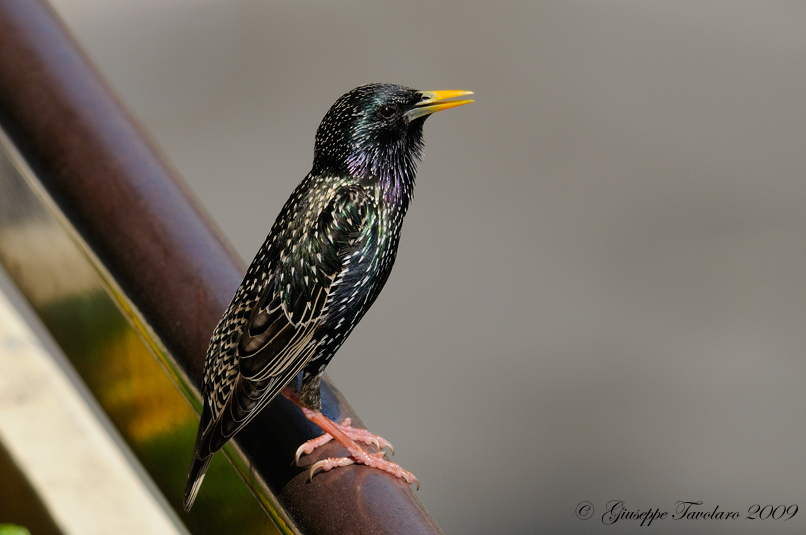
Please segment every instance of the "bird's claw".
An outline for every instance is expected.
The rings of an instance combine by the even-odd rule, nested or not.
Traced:
[[[365,429],[351,427],[351,423],[349,418],[346,418],[342,424],[337,424],[348,436],[354,440],[361,442],[367,445],[372,445],[380,450],[388,448],[394,456],[394,448],[392,444],[382,437],[374,434]]]
[[[296,450],[295,457],[295,464],[299,467],[299,461],[302,456],[303,455],[312,453],[315,449],[323,445],[332,440],[333,437],[330,434],[327,433],[310,440],[304,443]]]
[[[344,457],[342,458],[328,458],[317,462],[312,465],[309,471],[309,476],[308,480],[311,481],[314,475],[320,471],[326,472],[334,468],[345,466],[352,464],[356,461],[349,457]]]
[[[393,445],[388,441],[382,437],[373,434],[365,429],[351,427],[351,418],[346,418],[341,424],[336,424],[349,438],[367,445],[371,445],[380,450],[389,449],[393,456],[395,452]],[[295,457],[295,464],[299,467],[299,460],[304,455],[310,454],[317,448],[331,441],[333,438],[329,433],[325,433],[317,437],[307,441],[296,450]],[[386,455],[384,450],[381,455]]]
[[[396,477],[405,481],[409,485],[414,484],[416,489],[419,490],[420,486],[418,479],[410,472],[404,469],[395,463],[388,461],[383,458],[385,454],[382,450],[381,452],[370,454],[365,452],[365,456],[357,460],[351,457],[333,458],[328,458],[315,463],[310,467],[308,480],[311,481],[314,475],[321,471],[326,472],[336,468],[358,463],[374,468],[382,470]]]
[[[384,458],[386,454],[385,446],[394,451],[391,443],[380,437],[375,435],[364,429],[352,428],[350,419],[345,419],[342,424],[337,424],[318,411],[314,411],[305,407],[301,407],[306,417],[322,429],[326,434],[305,443],[297,451],[297,461],[302,454],[309,453],[319,446],[328,442],[334,438],[347,450],[349,457],[339,458],[328,458],[314,463],[309,470],[309,480],[320,471],[328,471],[334,468],[355,463],[382,470],[410,484],[415,484],[419,490],[419,482],[415,476],[398,465]],[[357,442],[362,442],[367,445],[375,445],[380,451],[370,453]]]

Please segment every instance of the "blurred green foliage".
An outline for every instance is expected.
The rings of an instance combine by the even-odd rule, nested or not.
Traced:
[[[0,535],[31,535],[30,531],[23,527],[11,524],[0,524]]]

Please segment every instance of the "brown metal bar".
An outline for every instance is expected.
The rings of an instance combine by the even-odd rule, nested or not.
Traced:
[[[113,279],[130,306],[131,322],[142,322],[167,351],[168,369],[175,369],[195,387],[183,390],[197,408],[206,345],[213,328],[243,276],[244,265],[189,194],[189,192],[100,77],[48,5],[38,0],[0,0],[0,123],[46,191]],[[307,481],[306,470],[290,466],[297,445],[318,434],[293,404],[278,398],[237,437],[237,450],[242,457],[234,463],[248,467],[247,481],[255,488],[266,485],[301,532],[315,534],[372,533],[442,533],[411,490],[403,483],[379,471],[360,466],[345,467]],[[358,417],[328,380],[322,384],[326,413],[332,417]],[[333,443],[309,460],[339,454],[339,446]],[[193,445],[188,443],[188,463]]]

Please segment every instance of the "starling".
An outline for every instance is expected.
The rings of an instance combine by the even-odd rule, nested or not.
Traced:
[[[454,98],[473,93],[466,91],[420,91],[392,84],[371,84],[356,88],[339,98],[325,116],[316,133],[313,168],[289,197],[213,334],[207,353],[202,391],[204,403],[185,494],[185,510],[190,510],[212,456],[280,392],[300,406],[307,417],[327,433],[300,446],[297,457],[334,438],[346,448],[350,457],[320,461],[313,466],[309,474],[356,462],[384,470],[410,483],[418,483],[412,474],[377,454],[369,454],[357,441],[383,448],[391,444],[365,430],[352,428],[348,420],[338,425],[321,414],[320,381],[327,364],[376,299],[390,274],[397,252],[402,222],[412,199],[417,163],[423,151],[422,131],[425,120],[431,113],[473,102]]]

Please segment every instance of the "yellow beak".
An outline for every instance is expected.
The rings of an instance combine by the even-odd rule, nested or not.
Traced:
[[[467,95],[472,95],[473,91],[455,90],[444,90],[442,91],[420,91],[423,100],[405,114],[410,121],[439,111],[467,104],[474,102],[474,100],[467,99],[461,100],[448,100]]]

